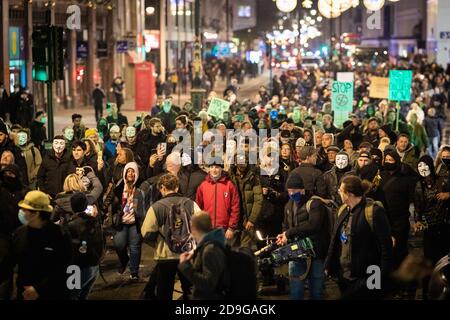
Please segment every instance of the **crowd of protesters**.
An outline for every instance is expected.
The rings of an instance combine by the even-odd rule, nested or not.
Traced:
[[[176,107],[170,95],[160,96],[148,115],[131,123],[115,104],[109,104],[106,118],[98,111],[98,128],[85,128],[80,114],[74,114],[70,125],[52,139],[52,149],[45,148],[46,113],[39,111],[34,114],[34,119],[14,118],[12,110],[19,110],[24,102],[12,101],[3,90],[0,100],[3,120],[0,124],[0,196],[5,206],[0,213],[0,298],[9,299],[15,286],[17,299],[86,299],[97,277],[105,246],[104,228],[112,228],[114,245],[118,259],[117,271],[123,275],[128,268],[131,280],[139,279],[142,247],[145,242],[154,247],[156,265],[146,287],[146,298],[171,299],[176,273],[181,281],[185,299],[192,292],[194,298],[221,298],[221,273],[225,272],[223,247],[258,249],[259,245],[256,231],[273,238],[280,247],[297,238],[310,237],[316,253],[305,280],[300,277],[308,268],[302,259],[289,262],[289,286],[291,299],[303,299],[307,280],[311,299],[325,299],[325,277],[332,277],[337,281],[343,297],[377,297],[366,285],[368,266],[377,265],[387,283],[396,284],[389,294],[397,298],[414,299],[417,286],[397,283],[393,276],[402,266],[409,253],[408,241],[413,233],[423,232],[424,257],[433,265],[450,251],[450,146],[442,144],[450,90],[450,72],[419,58],[411,61],[408,67],[414,71],[410,102],[395,103],[369,97],[370,75],[385,76],[396,65],[383,65],[374,69],[365,65],[354,70],[354,109],[342,126],[334,126],[331,104],[331,69],[301,70],[274,76],[270,89],[262,87],[253,99],[239,99],[239,75],[229,73],[230,83],[224,93],[210,92],[202,110],[195,110],[191,104]],[[181,253],[174,250],[166,238],[171,208],[180,203],[192,214],[192,235],[197,244],[195,251]],[[81,289],[69,291],[66,287],[66,268],[74,264],[81,268]],[[216,96],[228,100],[231,108],[217,119],[207,112],[209,101]],[[256,148],[251,140],[251,132],[262,129],[279,133]],[[199,161],[199,154],[213,147],[213,162]],[[428,277],[424,277],[420,285],[424,299],[428,297]],[[335,204],[332,210],[334,224],[328,219],[330,203]],[[234,129],[233,140],[227,139],[226,129]],[[258,152],[258,161],[252,161],[251,152]],[[190,148],[176,148],[178,144],[187,142]],[[221,61],[217,68],[228,70]],[[194,145],[196,133],[202,138]],[[16,283],[12,283],[13,273],[17,274]],[[278,150],[276,159],[271,155]]]

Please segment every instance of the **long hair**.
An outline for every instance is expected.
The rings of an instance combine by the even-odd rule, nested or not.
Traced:
[[[63,189],[64,192],[78,191],[82,192],[86,192],[86,189],[83,183],[78,176],[79,175],[73,174],[71,174],[67,176],[64,182]]]

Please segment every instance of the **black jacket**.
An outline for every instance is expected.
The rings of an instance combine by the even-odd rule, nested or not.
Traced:
[[[365,198],[352,210],[353,218],[352,218],[351,231],[352,236],[351,241],[351,277],[362,279],[361,285],[367,285],[365,280],[368,276],[367,271],[367,267],[371,265],[376,265],[380,267],[382,274],[386,275],[390,274],[392,262],[392,243],[389,224],[383,208],[375,205],[373,209],[373,223],[374,231],[372,231],[369,224],[366,219],[364,210],[366,205],[366,199]],[[351,212],[347,208],[338,218],[335,225],[331,239],[330,245],[325,263],[325,268],[331,276],[338,276],[340,271],[340,261],[341,245],[340,234],[343,223]]]
[[[337,144],[339,148],[343,148],[344,142],[347,139],[351,141],[354,147],[358,147],[361,143],[363,141],[363,137],[360,126],[355,127],[351,122],[350,124],[345,127],[342,132],[340,132],[337,136]]]
[[[224,250],[217,246],[225,247],[225,240],[223,230],[219,229],[215,229],[206,235],[200,243],[195,251],[192,259],[181,264],[179,264],[178,268],[183,275],[193,284],[193,291],[192,293],[193,299],[200,300],[210,300],[223,299],[223,296],[220,292],[221,282],[224,278],[224,274],[226,271],[226,256]]]
[[[22,156],[22,152],[21,149],[14,145],[14,143],[8,139],[7,138],[3,145],[0,145],[0,158],[4,151],[11,151],[14,156],[14,162],[19,168],[21,176],[21,179],[24,184],[28,184],[28,173],[27,166],[25,160],[26,159]]]
[[[66,271],[71,259],[71,240],[69,235],[63,232],[61,227],[49,222],[41,229],[36,229],[25,226],[20,227],[13,236],[13,252],[14,262],[18,265],[17,288],[17,298],[21,300],[23,297],[24,286],[33,286],[39,295],[39,299],[46,300],[67,299],[67,275]]]
[[[312,164],[306,163],[302,163],[290,173],[295,173],[300,175],[303,181],[306,190],[314,193],[315,195],[324,196],[326,195],[326,187],[323,179],[322,172],[316,168]]]
[[[38,183],[37,185],[40,190],[48,194],[53,197],[57,194],[63,191],[63,186],[66,176],[68,168],[69,161],[68,152],[64,150],[64,153],[61,159],[57,159],[53,150],[50,154],[45,154],[37,175]]]
[[[317,260],[318,259],[325,259],[330,241],[327,211],[323,203],[319,200],[313,200],[309,212],[307,211],[306,204],[309,197],[307,197],[298,206],[296,211],[294,213],[294,202],[291,200],[286,204],[283,225],[283,229],[286,233],[286,237],[290,240],[297,238],[302,238],[309,237],[313,242]]]
[[[43,143],[47,138],[46,131],[46,127],[45,129],[44,124],[38,121],[34,120],[29,126],[30,130],[30,134],[31,140],[37,148],[41,151],[43,151]]]

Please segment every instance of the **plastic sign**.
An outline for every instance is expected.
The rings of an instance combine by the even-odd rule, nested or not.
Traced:
[[[223,114],[224,112],[229,110],[230,104],[228,101],[221,99],[217,98],[213,98],[210,102],[208,110],[208,114],[215,117],[219,119],[223,119]]]
[[[390,70],[389,77],[389,100],[396,101],[405,101],[410,102],[411,96],[412,70]]]

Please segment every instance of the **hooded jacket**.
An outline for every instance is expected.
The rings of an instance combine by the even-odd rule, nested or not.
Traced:
[[[135,173],[135,180],[132,185],[135,186],[139,178],[139,170],[138,166],[136,162],[130,162],[125,165],[123,172],[123,179],[121,183],[115,188],[114,193],[114,197],[112,205],[113,223],[114,227],[119,231],[122,227],[122,218],[124,214],[123,209],[122,198],[125,186],[126,177],[126,173],[128,169],[132,168]],[[139,231],[145,219],[146,214],[145,210],[144,195],[142,190],[136,187],[134,192],[133,201],[134,212],[136,225]]]
[[[404,150],[404,155],[401,159],[401,162],[405,164],[410,166],[414,171],[417,171],[417,163],[416,151],[415,147],[411,144],[408,144],[408,145],[405,151]],[[396,144],[395,147],[398,154],[397,146]]]
[[[22,154],[23,158],[24,157],[27,169],[28,178],[28,182],[30,185],[36,182],[39,169],[41,165],[42,161],[41,153],[40,153],[39,149],[35,147],[33,143],[29,143],[25,146],[21,148]]]
[[[192,297],[196,300],[201,299],[208,300],[223,299],[223,295],[219,291],[220,285],[226,271],[226,256],[224,250],[215,247],[218,246],[225,247],[225,242],[224,231],[221,229],[215,229],[204,236],[198,245],[195,251],[192,259],[183,263],[179,264],[178,268],[185,277],[192,283],[193,287]]]
[[[237,187],[236,187],[227,175],[223,175],[218,181],[213,181],[208,174],[197,190],[196,202],[202,210],[205,210],[211,216],[213,225],[215,227],[220,227],[226,229],[236,229],[239,221],[240,213],[240,200]]]

